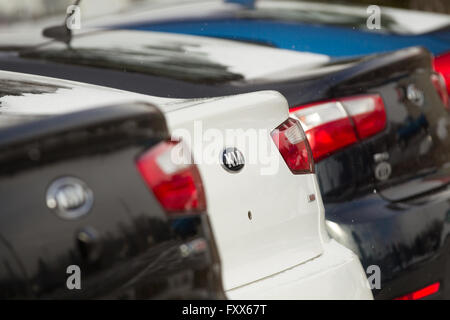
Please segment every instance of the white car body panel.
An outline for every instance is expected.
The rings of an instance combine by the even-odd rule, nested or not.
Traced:
[[[364,272],[356,255],[328,238],[325,230],[323,206],[315,174],[294,175],[289,170],[267,131],[262,138],[271,148],[270,158],[279,164],[275,175],[261,175],[261,165],[257,163],[247,163],[241,172],[233,174],[226,171],[217,163],[197,163],[205,188],[208,210],[222,262],[223,281],[230,298],[255,299],[344,298],[367,299],[372,297]],[[73,111],[109,103],[114,104],[138,100],[157,104],[166,115],[169,127],[172,132],[182,129],[193,134],[195,120],[201,120],[204,130],[211,128],[224,132],[228,129],[273,129],[288,118],[288,108],[286,100],[278,92],[266,91],[220,98],[187,100],[165,99],[64,80],[0,71],[0,79],[52,84],[64,87],[53,93],[30,94],[0,97],[4,114],[49,115]],[[195,140],[191,148],[195,160],[202,159]],[[351,293],[344,294],[338,291],[348,282]],[[243,145],[238,146],[247,158],[249,150]],[[307,201],[309,194],[315,194],[316,200],[311,202]],[[219,153],[225,147],[217,145]],[[248,211],[252,211],[252,220],[248,216]],[[272,295],[261,295],[270,290]],[[287,279],[291,284],[287,286]]]
[[[253,146],[249,142],[238,145],[223,145],[218,148],[215,162],[198,164],[207,196],[207,203],[223,266],[224,286],[227,290],[268,276],[318,256],[322,253],[322,242],[319,224],[324,211],[322,206],[316,201],[308,202],[308,196],[312,194],[316,195],[318,191],[315,174],[294,175],[286,165],[270,136],[270,132],[266,131],[259,142],[271,147],[270,157],[274,164],[278,164],[273,174],[262,174],[263,170],[269,168],[259,163],[246,163],[243,170],[237,174],[230,173],[223,169],[218,161],[224,147],[237,147],[243,154],[247,162],[252,156]],[[233,129],[253,130],[258,129],[274,129],[288,118],[288,106],[284,98],[278,93],[268,91],[230,97],[201,104],[166,114],[169,127],[172,132],[180,127],[194,133],[194,121],[202,120],[204,132],[209,129],[220,130],[226,139],[226,130]],[[201,151],[192,146],[194,160],[202,159]],[[247,217],[250,210],[252,217],[252,221]]]
[[[368,282],[357,257],[353,252],[332,240],[325,244],[323,254],[317,258],[279,273],[260,281],[228,291],[227,295],[229,299],[238,300],[246,299],[269,300],[346,300],[372,300],[373,298]]]

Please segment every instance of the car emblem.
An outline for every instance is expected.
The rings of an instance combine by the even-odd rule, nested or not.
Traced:
[[[407,87],[407,91],[406,96],[408,100],[415,104],[419,106],[422,106],[424,102],[424,93],[413,84],[411,84]]]
[[[79,218],[87,214],[90,210],[93,204],[93,193],[84,182],[77,178],[71,177],[63,177],[52,182],[47,191],[46,200],[47,207],[56,213],[60,217],[66,219],[74,219]]]
[[[390,164],[388,162],[384,161],[383,161],[379,163],[378,163],[375,168],[375,176],[377,180],[382,181],[388,180],[392,172],[392,168]]]
[[[234,173],[241,171],[243,169],[245,162],[243,154],[237,148],[233,147],[229,148],[225,148],[222,154],[222,165],[226,171],[228,171]]]

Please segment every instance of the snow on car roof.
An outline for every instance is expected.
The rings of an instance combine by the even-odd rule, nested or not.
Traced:
[[[138,101],[151,103],[157,106],[164,112],[171,112],[186,107],[190,107],[203,102],[212,101],[219,98],[193,99],[182,99],[164,98],[146,95],[99,86],[72,81],[34,75],[4,71],[0,71],[0,128],[7,127],[36,118],[73,112],[108,105],[115,105],[130,102]]]
[[[300,70],[308,70],[326,63],[330,61],[330,57],[325,55],[305,52],[297,52],[232,41],[202,37],[155,32],[148,32],[121,30],[113,30],[90,33],[75,37],[71,43],[71,49],[67,48],[65,44],[54,42],[40,47],[23,55],[27,58],[35,58],[78,65],[85,65],[143,73],[196,82],[206,82],[210,83],[260,79],[273,74],[285,72],[293,69]]]
[[[155,103],[167,103],[168,100],[173,101],[178,101],[175,99],[171,99],[152,97],[104,87],[64,80],[46,77],[4,71],[0,71],[0,117],[7,115],[49,115],[66,113],[113,103],[118,103],[140,99]]]

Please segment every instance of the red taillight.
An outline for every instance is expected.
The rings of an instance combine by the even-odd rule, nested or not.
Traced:
[[[431,76],[431,81],[433,84],[446,109],[450,111],[449,94],[448,94],[444,78],[442,76],[440,73],[433,73]]]
[[[353,97],[340,99],[346,110],[352,119],[354,123],[357,132],[360,139],[365,139],[378,133],[386,128],[386,115],[383,102],[381,96],[377,95],[369,95],[365,96]]]
[[[314,164],[309,145],[302,128],[300,124],[296,119],[289,118],[279,126],[273,130],[271,134],[274,141],[287,165],[294,174],[310,173],[314,172]]]
[[[418,300],[436,293],[438,292],[440,287],[439,281],[419,290],[413,292],[409,294],[393,299],[396,300]]]
[[[435,58],[433,62],[434,66],[434,69],[442,75],[446,83],[447,93],[450,94],[450,52],[447,53],[439,56]]]
[[[174,151],[175,146],[181,147],[178,142],[169,141],[165,141],[160,143],[139,157],[136,163],[137,167],[145,181],[167,213],[175,214],[180,213],[205,211],[206,207],[205,196],[200,176],[196,166],[189,161],[179,158],[179,152]]]
[[[292,115],[299,119],[305,131],[312,150],[313,156],[315,161],[319,161],[337,151],[345,147],[355,143],[360,139],[364,139],[372,136],[382,131],[386,126],[386,115],[382,98],[378,95],[368,95],[349,97],[292,108],[290,111]]]

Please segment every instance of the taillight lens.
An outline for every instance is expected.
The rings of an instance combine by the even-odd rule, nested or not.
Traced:
[[[386,114],[383,102],[381,96],[375,94],[343,98],[330,101],[316,103],[292,108],[289,112],[299,119],[305,131],[312,150],[313,156],[315,161],[319,161],[339,150],[355,143],[360,139],[366,139],[382,131],[386,126]]]
[[[304,132],[300,124],[296,119],[288,118],[288,119],[272,131],[271,136],[287,165],[294,174],[313,173],[314,171],[314,164],[309,144]]]
[[[386,126],[386,114],[381,96],[377,95],[367,95],[369,96],[364,96],[344,98],[340,100],[353,121],[358,135],[361,140],[372,136],[382,131]]]
[[[447,93],[450,94],[450,52],[447,53],[439,56],[434,59],[434,69],[442,75],[445,81],[447,90]]]
[[[172,214],[182,214],[188,212],[198,212],[206,210],[205,196],[200,176],[197,167],[189,161],[179,158],[180,153],[173,150],[176,146],[181,147],[180,142],[169,141],[165,141],[160,143],[142,155],[137,160],[136,165],[144,180],[167,213]]]
[[[393,299],[396,300],[418,300],[426,297],[436,293],[438,292],[440,287],[440,283],[438,282],[430,285],[426,287],[403,296]]]
[[[431,76],[431,82],[432,82],[446,109],[450,111],[449,95],[443,76],[439,73],[433,73]]]

